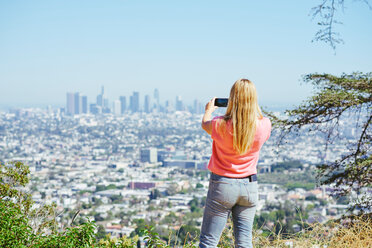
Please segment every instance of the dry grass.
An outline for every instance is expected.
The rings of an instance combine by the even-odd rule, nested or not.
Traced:
[[[285,239],[284,239],[282,234],[273,234],[268,237],[264,237],[257,232],[254,235],[255,239],[254,243],[256,248],[289,248],[287,247],[300,248],[372,248],[372,218],[367,216],[362,216],[351,220],[334,221],[326,224],[313,224],[308,228],[297,234]]]
[[[354,219],[347,219],[332,221],[325,224],[313,224],[299,232],[293,235],[283,234],[285,233],[277,234],[271,232],[269,236],[266,237],[260,233],[260,230],[256,230],[253,234],[253,243],[255,248],[372,248],[372,214],[358,217],[354,217]],[[220,240],[218,247],[221,248],[230,248],[234,247],[234,240],[231,220],[229,220]],[[196,238],[188,244],[186,240],[182,243],[179,239],[175,241],[176,245],[172,247],[195,248],[196,248],[198,243]],[[155,247],[171,247],[170,241],[168,245],[160,246]]]

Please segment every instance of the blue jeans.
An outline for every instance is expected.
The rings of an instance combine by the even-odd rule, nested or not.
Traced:
[[[221,235],[226,224],[227,219],[230,213],[232,213],[233,226],[235,241],[235,247],[242,247],[246,248],[253,247],[252,242],[252,232],[255,213],[258,200],[258,186],[257,181],[251,183],[248,178],[242,179],[228,178],[211,173],[207,198],[203,217],[203,221],[201,230],[199,247],[206,248],[217,247]]]

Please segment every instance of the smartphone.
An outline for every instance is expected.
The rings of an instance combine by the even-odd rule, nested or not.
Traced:
[[[227,107],[228,103],[228,98],[216,98],[214,104],[214,106],[223,107]]]

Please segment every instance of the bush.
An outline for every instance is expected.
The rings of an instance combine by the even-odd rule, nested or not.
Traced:
[[[33,202],[30,194],[21,190],[29,181],[29,168],[20,162],[14,162],[7,165],[0,163],[0,247],[14,248],[25,247],[39,248],[58,247],[91,247],[95,242],[94,236],[95,224],[87,219],[87,222],[75,227],[69,227],[64,230],[58,231],[56,222],[54,218],[55,205],[45,205],[38,209],[33,209]],[[37,223],[39,219],[42,222],[36,226],[30,223]]]
[[[15,204],[10,201],[6,201],[0,198],[0,247],[25,247],[29,238],[31,234],[32,229],[28,224],[28,219],[24,216],[19,208]]]

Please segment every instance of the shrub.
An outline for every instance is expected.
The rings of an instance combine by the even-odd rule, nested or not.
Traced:
[[[87,219],[87,222],[75,227],[69,227],[64,230],[57,231],[57,224],[54,217],[55,205],[45,205],[38,209],[33,209],[33,202],[30,194],[21,189],[29,183],[29,168],[21,162],[13,162],[8,164],[4,164],[0,163],[0,247],[14,248],[25,247],[39,248],[58,247],[91,247],[95,242],[94,234],[95,224]]]

